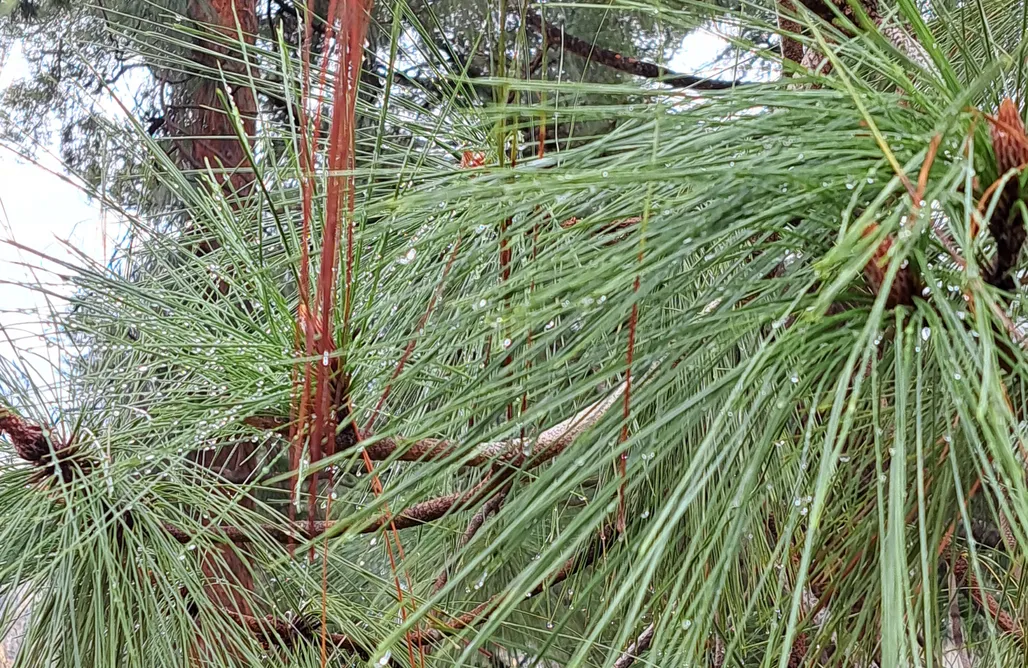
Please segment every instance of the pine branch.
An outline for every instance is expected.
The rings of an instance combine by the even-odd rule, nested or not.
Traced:
[[[280,644],[289,647],[294,646],[302,642],[314,642],[320,638],[320,629],[314,627],[301,618],[290,621],[269,616],[263,617],[255,617],[224,609],[224,614],[249,630],[264,645]],[[344,634],[330,633],[326,640],[335,647],[365,657],[371,655],[369,651]]]
[[[536,467],[560,454],[571,442],[594,425],[618,399],[626,387],[624,382],[609,395],[539,435],[528,454],[524,453],[524,446],[532,441],[519,438],[479,445],[469,464],[527,462],[527,469]],[[398,529],[410,528],[440,519],[449,514],[466,510],[492,495],[509,477],[512,471],[508,470],[496,475],[488,474],[474,487],[465,491],[433,498],[414,505],[394,516],[381,516],[361,528],[359,533],[373,533],[388,523]],[[349,521],[317,521],[283,527],[280,523],[260,525],[259,534],[239,527],[228,526],[204,527],[203,532],[237,544],[252,543],[263,537],[288,545],[299,539],[310,540],[340,527],[352,526]],[[49,442],[42,429],[4,409],[0,409],[0,432],[6,432],[11,439],[19,456],[51,473],[46,459],[50,451]],[[399,458],[408,461],[412,451],[421,455],[413,460],[441,458],[454,452],[454,448],[445,442],[430,439],[403,450]],[[191,542],[198,534],[170,524],[162,527],[173,539],[184,544]],[[368,449],[373,459],[385,459],[396,452],[397,446],[394,441],[380,441],[376,450]],[[259,418],[250,425],[268,426],[279,422],[266,418]],[[64,452],[70,455],[73,449],[65,447]]]
[[[617,534],[615,526],[608,524],[603,527],[598,535],[588,548],[567,560],[562,566],[550,579],[539,584],[529,593],[528,597],[533,597],[541,593],[546,589],[562,582],[575,573],[591,565],[597,557],[605,552],[607,545]]]
[[[719,80],[677,73],[659,65],[629,57],[566,33],[563,27],[544,22],[540,15],[534,12],[526,12],[524,18],[527,25],[537,32],[544,35],[549,44],[575,54],[589,61],[620,71],[637,76],[659,80],[663,83],[676,88],[690,88],[696,90],[722,90],[750,84],[755,82]]]
[[[287,545],[298,540],[310,540],[336,530],[343,530],[353,525],[350,520],[320,521],[286,524],[262,524],[256,532],[237,527],[222,525],[204,527],[201,532],[192,532],[170,524],[163,525],[164,530],[176,540],[184,544],[191,542],[197,536],[206,533],[233,543],[242,544],[257,542],[261,538],[270,539]],[[440,519],[449,514],[467,509],[481,499],[487,488],[487,483],[481,483],[470,490],[433,498],[414,505],[400,513],[390,516],[382,515],[359,529],[359,533],[373,533],[388,524],[399,530],[415,527]]]
[[[526,470],[536,467],[557,456],[580,435],[596,424],[624,392],[626,383],[622,383],[604,398],[592,404],[573,416],[544,431],[535,440],[518,438],[501,441],[479,444],[460,462],[466,466],[479,466],[484,464],[508,461],[524,456]],[[458,453],[458,447],[448,441],[437,439],[423,439],[404,446],[392,439],[383,439],[363,447],[370,458],[378,461],[394,458],[400,461],[437,461]],[[529,453],[525,453],[526,446],[530,447]]]

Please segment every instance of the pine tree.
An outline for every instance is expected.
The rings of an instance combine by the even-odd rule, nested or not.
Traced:
[[[1021,665],[1024,653],[1022,564],[1028,540],[1021,245],[1024,241],[1024,3],[961,6],[809,1],[725,7],[683,0],[593,10],[629,24],[635,9],[681,31],[712,20],[740,35],[735,57],[773,63],[781,77],[761,83],[732,72],[712,78],[677,72],[568,30],[552,7],[500,3],[490,12],[495,62],[484,77],[444,53],[405,3],[332,2],[323,21],[297,13],[298,49],[253,37],[254,7],[237,2],[165,23],[166,50],[138,40],[154,63],[207,75],[191,89],[197,112],[173,129],[176,152],[137,123],[118,148],[152,165],[150,176],[176,198],[177,226],[126,209],[134,240],[109,267],[55,265],[79,289],[69,312],[55,313],[72,365],[56,386],[33,396],[18,376],[19,359],[3,366],[0,426],[15,462],[0,471],[0,630],[32,604],[18,665],[773,666]],[[435,65],[438,104],[415,105],[392,89],[409,60]],[[553,53],[633,77],[617,85],[550,77]],[[370,21],[389,20],[390,62],[372,65],[366,49]],[[289,113],[265,118],[257,99],[284,99]],[[371,70],[383,75],[381,88],[364,88]]]

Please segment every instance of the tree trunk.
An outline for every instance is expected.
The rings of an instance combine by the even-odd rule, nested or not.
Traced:
[[[212,73],[185,84],[189,87],[186,122],[179,125],[181,133],[191,137],[187,142],[187,161],[195,168],[211,167],[225,170],[218,180],[228,189],[241,198],[246,197],[252,189],[253,177],[247,154],[238,139],[236,129],[223,100],[231,100],[240,114],[244,134],[251,138],[255,132],[256,104],[252,89],[245,85],[227,87]],[[242,52],[226,45],[242,36],[248,46],[253,46],[258,27],[255,0],[189,0],[187,10],[189,18],[210,34],[213,39],[198,39],[194,59],[202,67],[224,72],[226,78],[247,75]]]
[[[249,142],[256,129],[256,99],[248,85],[227,85],[220,80],[219,71],[231,82],[233,76],[247,76],[243,52],[230,44],[242,38],[246,45],[253,46],[258,28],[255,0],[188,0],[187,15],[210,39],[197,38],[193,61],[207,73],[184,83],[185,117],[173,129],[182,136],[180,147],[186,168],[199,169],[212,168],[234,209],[239,209],[253,189],[254,177],[246,148],[241,142],[232,115],[230,100],[240,115],[242,132]],[[207,590],[208,596],[219,605],[246,615],[254,615],[244,591],[253,590],[253,578],[247,566],[232,547],[223,547],[202,561],[203,572],[210,580]],[[253,448],[238,445],[208,453],[197,453],[199,464],[221,471],[233,480],[249,479],[255,468],[252,460]],[[194,248],[201,255],[217,250],[219,244],[208,237]],[[228,285],[222,280],[219,285],[222,298],[228,291]],[[202,235],[206,230],[194,228]]]

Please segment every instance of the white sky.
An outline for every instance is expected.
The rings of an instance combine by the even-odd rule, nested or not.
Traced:
[[[70,294],[70,288],[42,270],[46,260],[15,248],[6,242],[13,240],[25,246],[65,260],[78,261],[61,242],[66,242],[95,259],[104,257],[101,208],[73,186],[41,168],[18,159],[0,142],[0,331],[0,356],[11,362],[16,358],[7,338],[11,338],[25,357],[37,382],[54,383],[57,355],[45,346],[43,336],[53,330],[44,324],[49,312],[46,297],[39,292],[16,284],[43,283],[50,290],[65,295]],[[27,72],[19,48],[0,57],[0,90]],[[38,156],[46,168],[61,172],[60,162],[54,156]],[[64,304],[58,299],[54,303],[58,309]],[[113,247],[109,239],[107,249]]]
[[[45,347],[44,336],[53,331],[44,324],[50,309],[44,294],[15,284],[46,283],[48,289],[62,295],[70,295],[71,289],[43,271],[46,260],[17,249],[4,242],[11,240],[49,255],[73,262],[81,261],[61,243],[66,242],[95,260],[102,261],[111,251],[122,228],[108,219],[97,202],[91,201],[71,184],[37,166],[18,159],[0,143],[0,334],[0,357],[13,361],[15,352],[6,340],[10,336],[20,351],[34,353],[26,362],[32,366],[33,376],[44,383],[55,383],[54,366],[58,360],[54,350]],[[678,72],[724,78],[732,76],[713,67],[712,62],[728,43],[711,32],[697,31],[687,37],[668,67]],[[28,72],[19,48],[14,48],[12,53],[0,54],[0,90]],[[46,168],[61,173],[60,161],[51,155],[40,158]],[[756,72],[741,72],[736,78],[756,78]],[[52,302],[57,309],[66,305],[59,298]]]

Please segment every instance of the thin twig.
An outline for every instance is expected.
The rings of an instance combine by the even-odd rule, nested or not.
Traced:
[[[613,668],[627,668],[635,662],[636,658],[648,649],[652,641],[655,629],[655,624],[651,623],[638,637],[634,642],[630,644],[618,659],[613,663]]]
[[[486,519],[500,509],[513,483],[509,482],[486,502],[475,514],[470,521],[458,544],[458,549],[465,547],[484,524]],[[449,566],[447,565],[441,571],[434,584],[432,592],[437,593],[447,584],[449,573]]]
[[[538,585],[529,593],[527,597],[534,597],[546,589],[562,582],[573,574],[590,565],[595,561],[597,557],[605,551],[607,543],[617,534],[615,526],[608,524],[603,527],[596,538],[589,547],[568,559],[554,575]]]

